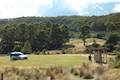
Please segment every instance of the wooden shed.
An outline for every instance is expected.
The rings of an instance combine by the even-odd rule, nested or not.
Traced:
[[[94,61],[97,63],[105,63],[106,65],[107,61],[107,49],[105,48],[94,48],[92,52],[94,56]]]

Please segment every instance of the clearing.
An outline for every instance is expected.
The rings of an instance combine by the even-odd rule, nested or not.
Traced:
[[[82,63],[87,62],[88,62],[88,54],[84,54],[83,51],[86,48],[84,48],[82,40],[78,39],[69,39],[71,40],[67,43],[65,44],[69,45],[67,47],[69,48],[66,48],[66,51],[68,51],[68,53],[74,53],[72,54],[61,54],[45,55],[28,55],[28,60],[21,60],[11,61],[9,57],[10,56],[0,56],[0,65],[11,66],[20,66],[31,67],[35,66],[34,67],[40,66],[47,67],[55,66],[64,67],[71,67],[82,64]],[[101,39],[92,38],[88,38],[90,39],[87,39],[87,44],[92,44],[93,40],[96,40],[96,42],[102,45],[106,42],[105,41]],[[56,52],[56,50],[52,50],[54,51],[52,53]]]
[[[7,66],[17,66],[21,67],[19,66],[30,67],[38,67],[36,66],[47,67],[55,66],[62,67],[72,67],[76,65],[79,65],[85,62],[88,62],[88,58],[86,54],[86,56],[82,55],[78,54],[80,55],[68,54],[63,54],[65,55],[60,54],[58,55],[28,55],[28,60],[21,60],[11,61],[9,57],[10,56],[1,56],[0,59],[0,65]]]

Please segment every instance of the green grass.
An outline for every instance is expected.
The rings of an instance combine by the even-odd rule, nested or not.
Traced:
[[[72,67],[76,65],[82,64],[84,62],[88,62],[87,56],[76,55],[72,55],[68,54],[66,55],[30,55],[28,56],[28,60],[21,60],[11,61],[9,57],[10,56],[1,56],[0,59],[0,65],[11,66],[15,66],[30,67],[35,67],[33,66],[38,67],[36,66],[47,67],[55,66],[62,67]]]

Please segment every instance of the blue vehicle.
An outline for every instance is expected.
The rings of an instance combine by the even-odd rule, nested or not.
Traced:
[[[28,59],[28,56],[21,52],[11,52],[10,55],[10,59],[13,60],[19,60]]]

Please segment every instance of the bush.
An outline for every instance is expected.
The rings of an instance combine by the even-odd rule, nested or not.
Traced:
[[[94,40],[94,43],[93,44],[86,47],[85,52],[88,53],[92,53],[93,48],[97,48],[100,47],[100,44],[97,44]]]
[[[120,40],[117,45],[114,47],[116,47],[116,51],[119,51],[120,53]]]
[[[120,68],[120,53],[117,53],[115,57],[115,58],[110,59],[110,61],[111,65],[115,68]]]
[[[62,54],[66,54],[65,50],[63,48],[62,50]]]
[[[106,40],[106,44],[111,44],[115,45],[120,41],[120,37],[118,33],[111,33],[107,41]]]
[[[40,53],[40,51],[38,51],[33,54],[39,55]]]
[[[87,71],[84,75],[83,78],[86,79],[93,79],[94,77],[91,72]]]
[[[120,37],[118,33],[111,33],[104,46],[108,49],[108,52],[112,52],[112,51],[116,50],[116,47],[115,47],[118,43],[120,41]]]
[[[94,76],[94,71],[89,64],[85,63],[83,63],[81,67],[77,68],[73,68],[71,71],[71,73],[77,76],[83,77],[85,79],[93,79],[94,78],[93,74]]]
[[[46,55],[46,51],[48,50],[44,49],[42,50],[42,54]]]
[[[99,33],[95,36],[100,39],[105,39],[105,35],[106,37],[105,33]]]
[[[30,42],[28,41],[27,40],[24,44],[24,45],[21,51],[25,53],[30,54],[32,52],[32,48]]]
[[[105,44],[104,47],[106,47],[108,52],[111,52],[115,50],[115,46],[112,44]]]
[[[20,52],[21,50],[21,45],[15,45],[13,49],[13,51],[17,51]]]

